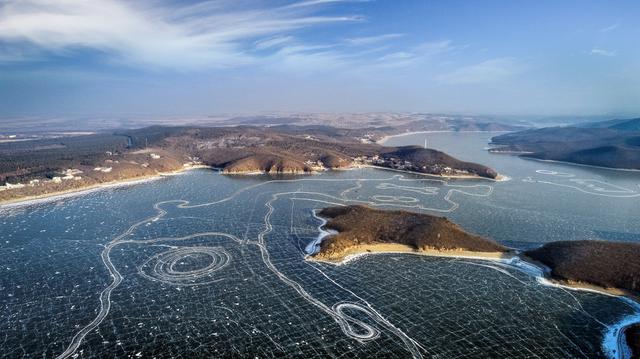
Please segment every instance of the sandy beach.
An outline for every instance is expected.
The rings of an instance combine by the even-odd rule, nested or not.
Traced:
[[[392,243],[378,243],[374,244],[367,244],[352,246],[348,250],[344,251],[340,257],[332,258],[327,258],[307,257],[308,260],[316,261],[341,265],[363,256],[375,254],[391,254],[396,253],[411,254],[435,257],[461,258],[491,260],[506,260],[514,257],[513,253],[495,252],[479,252],[460,250],[439,250],[435,249],[417,250],[408,245]]]
[[[374,244],[364,244],[353,246],[342,253],[339,257],[331,258],[320,258],[313,256],[307,256],[307,260],[340,265],[344,264],[367,255],[400,253],[403,254],[410,254],[434,257],[459,258],[509,262],[514,259],[520,260],[539,269],[541,273],[548,273],[549,269],[544,265],[536,261],[529,258],[524,258],[513,252],[479,252],[463,250],[442,250],[434,249],[418,250],[408,245],[393,243],[376,243]],[[540,282],[545,285],[560,287],[573,290],[586,291],[617,297],[626,297],[639,302],[640,298],[629,292],[618,288],[607,288],[583,282],[553,279],[544,275],[538,277]]]

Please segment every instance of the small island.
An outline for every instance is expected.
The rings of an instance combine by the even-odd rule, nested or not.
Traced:
[[[446,218],[400,210],[382,210],[360,205],[323,208],[318,214],[321,218],[327,218],[325,228],[339,232],[324,238],[320,244],[320,250],[314,255],[312,259],[333,262],[339,262],[352,255],[370,252],[411,252],[429,255],[444,256],[468,256],[494,258],[509,257],[510,250],[494,241],[467,232]]]
[[[620,294],[638,297],[640,293],[640,243],[622,242],[613,242],[593,240],[582,240],[580,241],[562,241],[547,243],[539,248],[523,252],[524,256],[542,264],[549,268],[549,276],[554,280],[571,285],[587,285],[598,286],[616,294]]]

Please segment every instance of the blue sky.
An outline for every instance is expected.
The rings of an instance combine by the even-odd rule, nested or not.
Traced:
[[[351,112],[387,111],[513,115],[577,115],[631,116],[640,114],[640,1],[470,1],[386,0],[368,1],[315,0],[289,1],[216,0],[212,1],[120,0],[1,0],[0,13],[0,116],[31,115],[200,115],[236,112],[275,111]]]

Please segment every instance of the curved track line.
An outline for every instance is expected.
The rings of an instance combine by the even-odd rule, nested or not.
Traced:
[[[394,180],[416,183],[426,182],[431,183],[435,182],[451,188],[444,197],[445,201],[452,205],[447,209],[428,208],[420,205],[410,206],[394,204],[398,207],[403,207],[442,212],[452,212],[458,208],[459,204],[451,200],[452,193],[460,193],[473,196],[490,196],[494,187],[486,185],[474,185],[470,186],[452,185],[443,180],[435,179],[407,179],[400,175],[395,175],[389,178],[377,179],[331,179],[315,178],[284,180],[271,180],[238,189],[227,197],[211,202],[192,205],[187,200],[169,200],[156,203],[153,207],[157,214],[135,223],[124,232],[116,237],[105,245],[105,249],[101,253],[101,258],[113,281],[100,293],[100,309],[98,315],[88,324],[77,332],[66,349],[56,358],[61,359],[67,358],[75,354],[87,334],[97,328],[107,316],[111,307],[111,294],[120,284],[124,278],[112,262],[110,256],[112,249],[121,244],[149,244],[165,241],[179,241],[204,236],[223,236],[240,243],[245,242],[234,236],[220,232],[204,232],[176,238],[166,237],[144,240],[136,240],[126,239],[140,226],[157,221],[167,214],[162,205],[176,203],[176,208],[184,209],[197,208],[219,204],[230,201],[242,193],[263,186],[274,183],[337,182],[356,182],[355,186],[340,193],[341,198],[318,192],[302,191],[284,192],[273,194],[271,200],[264,204],[269,209],[264,219],[265,229],[259,234],[256,242],[249,242],[258,246],[264,263],[280,280],[295,290],[303,297],[332,317],[348,336],[360,341],[371,340],[378,336],[360,335],[353,330],[354,319],[343,315],[344,308],[357,309],[366,313],[377,323],[401,338],[414,357],[421,358],[417,342],[409,337],[390,323],[372,308],[366,308],[353,303],[340,305],[328,306],[314,298],[303,289],[301,285],[282,274],[270,261],[270,256],[265,244],[264,237],[273,230],[270,219],[274,209],[272,204],[280,195],[305,194],[323,196],[338,202],[333,202],[316,199],[308,199],[321,203],[341,205],[343,201],[376,205],[389,205],[389,204],[343,198],[352,190],[361,188],[363,182],[382,182]],[[484,188],[488,191],[483,194],[477,194],[466,192],[458,188]],[[367,325],[369,329],[374,328]]]

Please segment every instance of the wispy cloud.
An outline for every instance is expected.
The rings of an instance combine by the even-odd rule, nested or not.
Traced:
[[[306,0],[308,1],[303,1],[285,6],[288,8],[297,8],[329,4],[333,3],[350,2],[368,2],[372,0]]]
[[[424,64],[438,55],[446,54],[458,48],[452,44],[450,40],[438,40],[440,41],[425,42],[399,51],[389,52],[380,56],[367,66],[377,68],[397,68],[414,66],[418,64]]]
[[[284,47],[269,57],[265,59],[263,66],[289,73],[312,74],[341,68],[346,69],[355,62],[351,55],[329,48],[329,46],[308,46],[300,45],[298,46],[290,46]]]
[[[280,47],[286,44],[291,43],[295,40],[292,36],[276,36],[270,38],[258,40],[255,44],[256,49],[261,50],[269,49],[271,48]]]
[[[407,67],[415,64],[420,58],[418,55],[412,52],[400,51],[385,54],[376,59],[376,61],[370,64],[369,67],[374,68],[392,68]]]
[[[505,58],[497,58],[488,60],[475,64],[462,67],[448,73],[437,76],[439,82],[447,84],[467,84],[490,83],[502,81],[506,80],[523,72],[527,66],[515,58],[509,57]]]
[[[97,51],[104,61],[139,68],[155,70],[171,69],[181,71],[200,70],[254,66],[258,68],[313,72],[352,67],[358,70],[407,67],[422,63],[432,57],[458,49],[448,40],[443,40],[407,45],[408,41],[397,41],[406,35],[398,33],[388,33],[338,38],[310,36],[302,31],[316,26],[359,23],[363,18],[355,14],[342,14],[333,8],[329,16],[325,7],[339,3],[368,2],[363,0],[309,0],[276,5],[270,2],[225,0],[203,1],[186,5],[168,0],[142,0],[135,2],[120,0],[0,0],[0,63],[46,59],[52,55],[67,57],[82,56],[84,50]]]
[[[389,34],[378,35],[374,36],[360,37],[345,39],[345,43],[352,45],[358,46],[365,45],[369,45],[381,43],[390,40],[400,38],[404,34],[393,33]]]
[[[413,51],[421,56],[432,56],[441,54],[453,51],[462,48],[461,46],[454,46],[450,40],[438,40],[440,41],[425,42],[418,45],[414,47]]]
[[[380,35],[358,38],[352,38],[353,42],[349,42],[345,40],[333,43],[321,44],[307,44],[291,39],[284,39],[276,38],[267,40],[265,45],[257,45],[278,49],[273,54],[264,59],[265,66],[271,68],[301,71],[312,73],[338,69],[342,69],[351,73],[377,71],[383,69],[409,67],[424,61],[437,54],[448,51],[452,47],[448,41],[440,41],[413,46],[403,49],[386,43],[387,39],[399,37],[394,34],[388,34],[393,36]]]
[[[273,46],[287,38],[287,32],[324,24],[360,21],[361,17],[353,15],[335,16],[318,15],[314,9],[324,4],[338,2],[346,0],[323,0],[309,1],[273,8],[265,8],[254,2],[252,7],[239,7],[237,2],[226,0],[205,2],[187,6],[151,1],[127,2],[119,0],[98,0],[86,1],[64,0],[5,0],[0,3],[0,42],[7,46],[0,48],[0,59],[10,54],[13,59],[20,52],[32,56],[36,50],[46,53],[65,54],[72,53],[78,49],[91,49],[103,52],[113,59],[131,65],[186,69],[206,67],[226,67],[252,63],[257,60],[245,49],[245,43],[252,40],[258,46]]]
[[[601,30],[599,31],[604,33],[612,31],[618,28],[620,25],[619,23],[615,23],[600,29]]]
[[[600,48],[593,48],[590,52],[591,55],[596,55],[610,57],[616,56],[616,51],[607,50]]]

